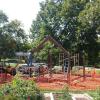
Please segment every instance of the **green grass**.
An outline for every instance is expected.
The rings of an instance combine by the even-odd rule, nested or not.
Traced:
[[[16,66],[18,63],[18,59],[1,59],[1,63],[0,61],[1,66],[5,61],[5,66],[9,66],[9,65],[13,67],[17,67]]]
[[[16,67],[17,63],[10,63],[8,64],[12,67]]]
[[[17,63],[11,63],[5,62],[5,66],[7,66],[16,67]],[[2,64],[2,62],[0,62],[1,66]]]
[[[87,92],[92,98],[93,96],[93,100],[100,100],[100,88],[96,89],[98,90],[93,91],[89,91]]]
[[[100,74],[100,70],[96,70],[96,73]]]

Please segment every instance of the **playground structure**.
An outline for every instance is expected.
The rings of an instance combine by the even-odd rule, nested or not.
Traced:
[[[46,42],[49,41],[54,44],[54,47],[58,47],[60,49],[59,56],[59,66],[61,66],[62,71],[61,69],[60,73],[54,73],[53,71],[53,67],[52,63],[53,63],[52,59],[52,55],[49,48],[48,53],[48,72],[42,75],[44,76],[41,76],[41,75],[33,79],[37,82],[37,83],[40,88],[43,88],[41,87],[48,89],[54,89],[54,90],[58,88],[58,89],[62,89],[63,85],[64,87],[66,83],[67,84],[71,87],[69,88],[74,88],[74,89],[76,88],[85,90],[87,89],[91,90],[92,89],[96,89],[99,85],[100,87],[100,74],[97,75],[94,69],[95,69],[94,67],[93,70],[90,71],[90,73],[88,73],[88,69],[87,71],[84,65],[83,66],[79,66],[79,53],[75,54],[72,54],[62,47],[62,45],[60,44],[50,36],[47,36],[36,48],[32,49],[33,54],[35,52],[39,52],[43,47]],[[89,82],[90,84],[91,82],[94,84],[90,85],[85,84]],[[73,72],[73,65],[75,69],[76,67],[76,70],[74,70],[76,73]],[[43,70],[42,73],[44,73]],[[92,85],[95,84],[95,86]]]
[[[64,47],[60,44],[54,39],[50,36],[47,36],[37,47],[32,49],[32,53],[37,52],[38,52],[43,48],[45,43],[49,41],[50,42],[54,44],[54,48],[55,47],[60,49],[59,56],[59,66],[63,67],[62,68],[62,73],[64,76],[64,80],[66,80],[69,85],[71,81],[71,71],[72,67],[77,65],[78,67],[79,65],[79,54],[78,53],[76,54],[72,54],[64,48],[62,48]],[[50,51],[50,48],[48,51],[48,71],[49,79],[53,79],[54,74],[53,73],[53,69],[52,71],[53,66],[52,63],[53,63],[52,59],[52,55]],[[83,66],[83,75],[80,76],[84,78],[82,79],[85,79],[85,66]]]
[[[49,41],[50,42],[54,44],[54,49],[55,47],[60,49],[59,56],[59,66],[60,66],[62,70],[59,72],[64,76],[63,80],[66,80],[68,84],[70,84],[72,80],[71,79],[71,75],[74,75],[74,74],[74,73],[72,73],[73,66],[75,66],[77,72],[80,70],[78,69],[81,69],[81,75],[77,73],[76,72],[75,74],[77,77],[77,78],[74,79],[83,78],[84,81],[86,77],[85,73],[86,74],[85,66],[81,66],[80,68],[79,64],[79,53],[73,54],[68,51],[60,44],[54,39],[50,36],[47,36],[37,47],[32,49],[31,52],[33,53],[38,52],[42,49],[43,49],[45,43]],[[54,75],[55,74],[53,70],[53,67],[52,62],[53,64],[52,57],[52,53],[49,51],[53,48],[49,49],[48,50],[48,60],[47,58],[48,62],[47,60],[48,63],[47,68],[44,68],[42,65],[42,67],[40,66],[38,70],[39,70],[38,72],[40,76],[37,76],[38,80],[41,75],[43,75],[45,79],[46,77],[44,76],[48,76],[48,79],[53,79]],[[28,69],[30,71],[29,73],[31,74],[31,71],[34,70],[35,70],[35,66],[33,64],[33,68],[31,65],[31,67],[27,67],[24,69]],[[28,76],[32,76],[33,75],[30,75]],[[60,80],[63,78],[58,79]],[[57,73],[56,74],[57,76]]]
[[[98,88],[95,86],[100,86],[100,74],[96,74],[96,73],[95,69],[94,69],[90,71],[87,70],[83,64],[83,66],[79,66],[79,53],[75,54],[73,54],[68,51],[60,44],[50,36],[47,36],[37,47],[32,49],[32,53],[38,52],[43,48],[45,43],[49,41],[55,45],[53,46],[60,49],[58,57],[59,57],[58,62],[59,62],[59,66],[61,70],[58,72],[56,72],[52,69],[54,69],[53,64],[52,56],[53,56],[50,50],[52,49],[52,48],[48,50],[48,57],[47,61],[48,63],[47,67],[45,67],[41,65],[40,65],[37,70],[36,67],[34,65],[30,66],[28,66],[24,67],[23,71],[28,71],[29,75],[29,77],[23,77],[25,76],[21,77],[25,79],[28,78],[26,79],[31,79],[35,81],[36,81],[36,82],[40,88],[53,89],[62,89],[63,85],[64,87],[66,83],[67,84],[71,87],[69,88],[75,88],[84,89],[84,90],[87,89],[94,89]],[[33,76],[32,73],[33,72],[38,72],[38,74],[37,76]],[[85,83],[93,83],[91,87],[85,85],[88,85]],[[27,55],[25,52],[23,55],[23,52],[21,56],[27,56]],[[73,72],[73,68],[75,68],[74,70]],[[58,70],[58,67],[57,68]],[[80,88],[79,87],[80,85]],[[55,87],[57,88],[54,88]]]

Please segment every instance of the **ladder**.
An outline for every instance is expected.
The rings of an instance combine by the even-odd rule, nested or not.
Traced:
[[[66,54],[64,53],[59,53],[59,66],[62,66],[62,70],[64,73],[64,75],[66,71],[67,73],[68,62],[68,58]]]

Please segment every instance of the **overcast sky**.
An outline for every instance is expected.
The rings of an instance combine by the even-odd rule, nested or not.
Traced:
[[[28,32],[31,25],[33,19],[35,19],[38,12],[40,8],[39,3],[39,2],[44,1],[46,0],[0,0],[0,10],[3,10],[5,14],[9,17],[9,20],[12,20],[17,19],[23,23],[24,27],[24,28],[26,31],[27,32]]]

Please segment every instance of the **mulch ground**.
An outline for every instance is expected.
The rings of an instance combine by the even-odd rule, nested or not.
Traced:
[[[37,86],[42,90],[61,90],[65,88],[66,85],[67,87],[68,85],[69,89],[74,90],[94,90],[98,88],[99,86],[100,88],[100,74],[96,75],[94,76],[96,77],[90,77],[90,75],[86,75],[86,79],[84,81],[82,75],[78,76],[80,75],[71,75],[71,80],[70,78],[71,82],[70,80],[70,85],[66,84],[68,83],[67,79],[67,75],[61,74],[53,74],[52,78],[51,79],[47,73],[45,76],[41,76],[37,78],[36,77],[28,78],[24,77],[24,79],[28,79],[36,81]]]
[[[67,79],[67,75],[59,74],[53,74],[52,78],[51,79],[47,73],[45,76],[41,76],[37,78],[35,77],[30,77],[32,78],[27,77],[23,77],[23,79],[27,79],[31,80],[36,81],[37,86],[42,90],[61,90],[66,86],[70,87],[69,88],[69,89],[74,90],[94,90],[98,88],[99,86],[100,88],[100,74],[96,75],[98,76],[95,75],[95,77],[88,77],[88,75],[84,81],[83,78],[84,77],[77,75],[79,76],[75,75],[71,75],[71,78],[70,85],[66,84],[68,83]],[[3,83],[11,81],[13,77],[9,74],[0,74],[0,84],[4,84]]]
[[[49,77],[48,80],[46,76],[46,78],[42,77],[39,78],[37,82],[37,86],[41,89],[46,90],[61,90],[66,86],[68,86],[67,81],[67,79],[64,75],[60,74],[55,74],[57,75],[52,75],[54,76],[50,79]],[[100,88],[100,77],[98,78],[99,77],[92,78],[94,77],[86,77],[86,78],[84,81],[83,78],[84,77],[74,76],[75,75],[71,76],[71,80],[72,80],[70,83],[69,88],[72,90],[94,90],[98,88],[99,86]]]

